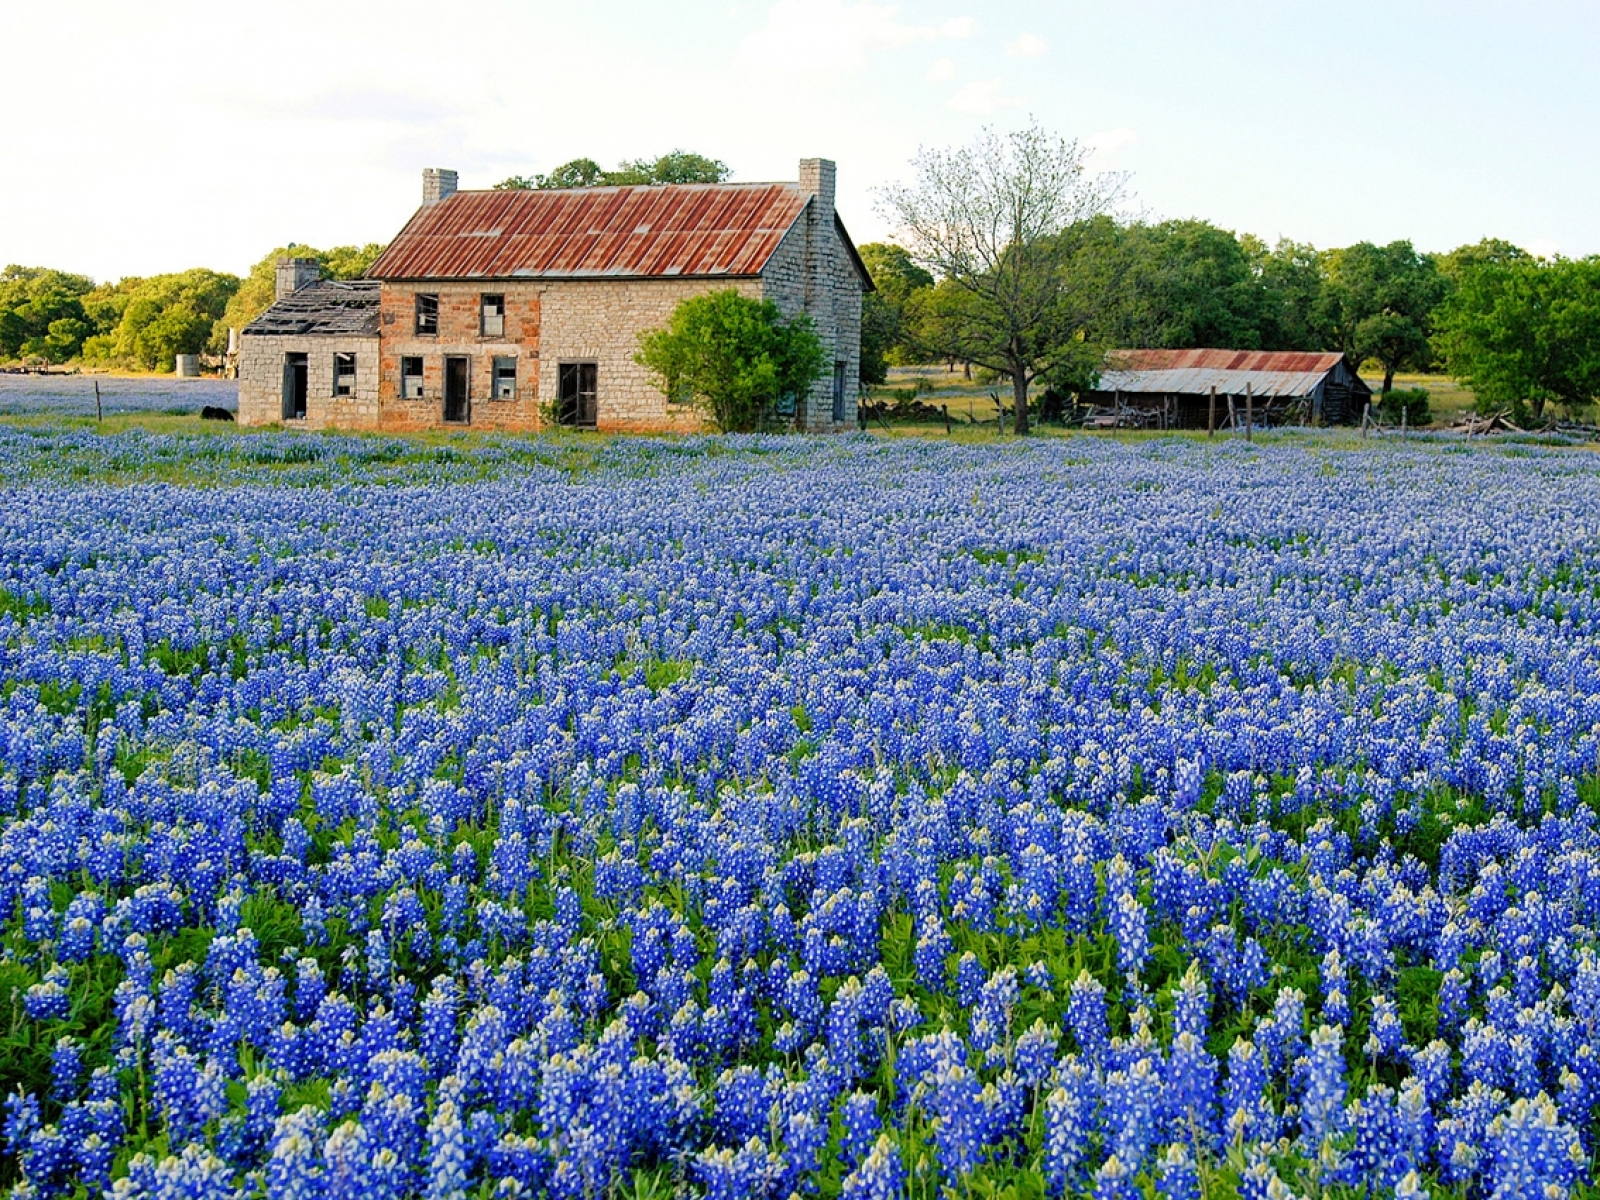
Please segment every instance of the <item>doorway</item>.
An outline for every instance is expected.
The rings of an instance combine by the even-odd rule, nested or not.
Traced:
[[[445,360],[444,410],[443,415],[444,422],[465,424],[470,422],[470,406],[468,390],[469,372],[469,359],[464,356],[447,356]]]
[[[560,424],[580,428],[595,428],[597,423],[597,364],[590,362],[560,363],[558,379],[558,418]]]
[[[285,421],[306,419],[307,411],[308,383],[308,362],[306,353],[286,353],[284,359],[281,418]]]

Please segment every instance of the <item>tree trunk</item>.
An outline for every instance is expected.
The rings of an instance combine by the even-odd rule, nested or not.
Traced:
[[[1382,386],[1381,397],[1387,397],[1392,388],[1395,371],[1393,367],[1386,364],[1383,384]]]
[[[1014,406],[1014,433],[1019,436],[1027,436],[1030,431],[1028,408],[1028,385],[1026,369],[1019,365],[1014,365],[1012,371]]]

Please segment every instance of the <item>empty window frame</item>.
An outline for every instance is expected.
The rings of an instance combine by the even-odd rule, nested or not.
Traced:
[[[402,399],[423,399],[423,359],[418,356],[407,356],[401,358],[401,387],[400,394]]]
[[[558,365],[558,419],[560,424],[582,428],[594,428],[597,424],[597,365],[592,362],[565,362]]]
[[[832,396],[832,420],[836,423],[842,422],[846,419],[845,412],[845,403],[847,370],[848,364],[843,361],[836,361],[834,365]]]
[[[436,335],[439,330],[438,296],[434,294],[417,294],[415,298],[415,333],[421,335]]]
[[[517,359],[513,357],[494,357],[493,364],[492,397],[498,400],[515,400],[517,392]]]
[[[354,396],[356,385],[356,355],[352,353],[335,353],[333,357],[333,396],[338,397]]]
[[[483,337],[504,337],[505,325],[505,304],[503,295],[483,294],[481,298],[480,332]]]

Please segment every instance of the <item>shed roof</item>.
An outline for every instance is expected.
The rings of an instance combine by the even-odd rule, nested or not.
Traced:
[[[272,336],[378,336],[380,284],[375,279],[346,281],[324,280],[310,284],[276,301],[268,310],[245,327],[244,334]]]
[[[1142,350],[1115,351],[1097,389],[1102,392],[1173,394],[1207,394],[1213,387],[1222,395],[1244,395],[1247,384],[1254,395],[1265,397],[1297,397],[1310,395],[1345,358],[1341,353],[1243,351],[1215,349],[1167,350]]]
[[[497,278],[734,277],[758,275],[810,199],[791,182],[600,187],[579,189],[462,191],[420,209],[370,269],[367,277],[380,280]]]

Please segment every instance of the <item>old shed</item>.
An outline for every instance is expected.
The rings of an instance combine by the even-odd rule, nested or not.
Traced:
[[[1299,423],[1340,424],[1358,421],[1372,393],[1347,357],[1339,353],[1247,351],[1222,349],[1160,350],[1119,350],[1109,360],[1097,389],[1082,398],[1096,408],[1144,415],[1146,422],[1163,428],[1205,429],[1211,417],[1214,393],[1217,428],[1242,423],[1248,402],[1258,423]]]

